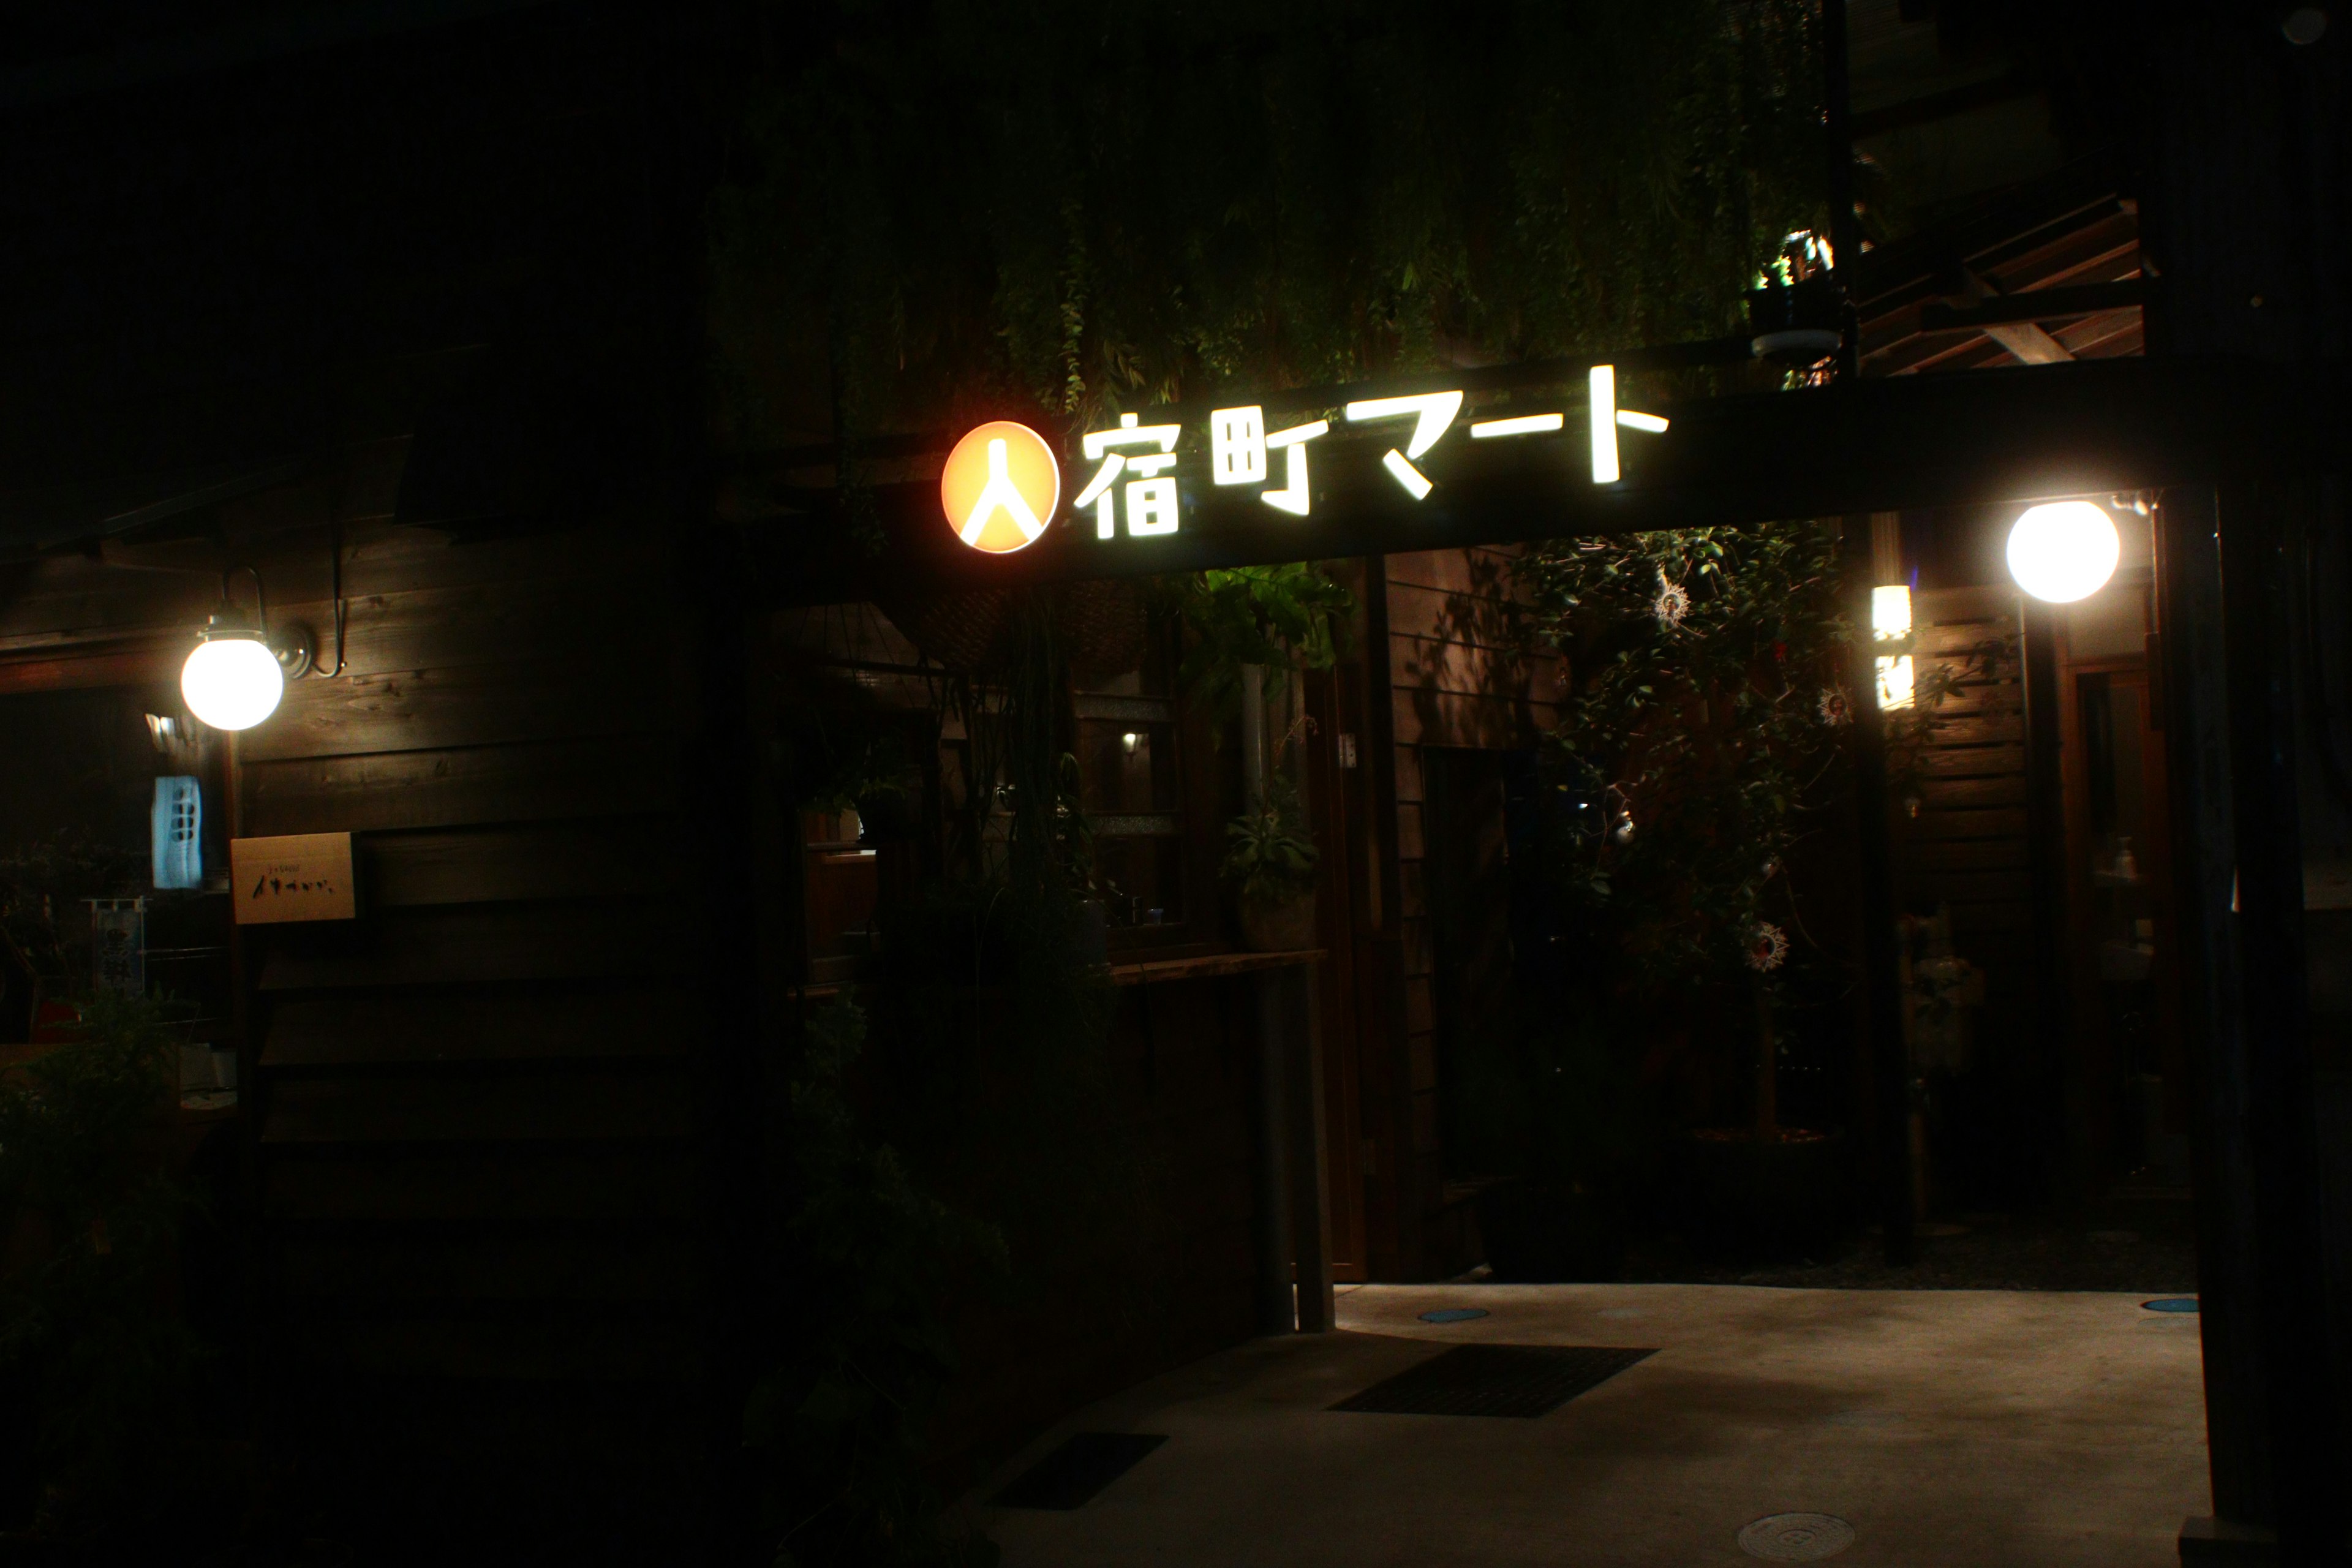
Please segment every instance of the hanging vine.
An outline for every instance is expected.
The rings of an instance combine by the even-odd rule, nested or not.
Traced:
[[[778,379],[794,374],[793,341],[829,342],[844,418],[866,430],[932,426],[1008,404],[1082,418],[1225,386],[1313,384],[1475,357],[1516,358],[1717,332],[1731,326],[1756,258],[1812,217],[1819,153],[1811,6],[1800,0],[1664,0],[1644,6],[1531,0],[1462,12],[1390,0],[1173,6],[1038,0],[1010,6],[947,0],[915,8],[836,0],[775,13],[779,42],[803,45],[802,64],[758,81],[714,228],[714,332],[735,440],[766,445],[793,404]]]

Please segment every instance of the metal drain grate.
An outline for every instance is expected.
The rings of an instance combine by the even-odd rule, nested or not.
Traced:
[[[1544,1347],[1476,1344],[1456,1347],[1383,1381],[1329,1408],[1343,1412],[1533,1418],[1546,1414],[1655,1352],[1653,1349],[1602,1347]]]
[[[1083,1432],[1075,1435],[998,1492],[991,1501],[1000,1507],[1065,1510],[1080,1508],[1168,1439],[1165,1435],[1096,1432]]]
[[[1765,1517],[1750,1522],[1738,1532],[1738,1543],[1750,1556],[1771,1561],[1794,1562],[1814,1561],[1838,1554],[1854,1543],[1857,1535],[1852,1525],[1838,1517],[1814,1513],[1790,1513]]]

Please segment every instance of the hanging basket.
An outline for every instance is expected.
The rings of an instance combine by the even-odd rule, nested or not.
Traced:
[[[877,591],[877,605],[920,651],[952,669],[968,672],[1003,658],[1011,624],[1012,593],[1005,589],[980,589],[949,592],[903,588]]]
[[[1143,584],[1131,581],[1099,581],[1068,584],[1057,591],[1054,602],[1055,625],[1074,676],[1082,681],[1105,679],[1140,668],[1149,652],[1149,606]]]

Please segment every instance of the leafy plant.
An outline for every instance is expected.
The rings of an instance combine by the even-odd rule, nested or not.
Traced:
[[[866,1014],[845,996],[813,1016],[788,1089],[792,1176],[786,1241],[801,1281],[825,1281],[821,1303],[803,1283],[800,1310],[781,1337],[793,1352],[757,1385],[744,1413],[744,1443],[765,1454],[777,1568],[846,1568],[885,1564],[920,1568],[989,1568],[998,1558],[992,1542],[950,1527],[925,1475],[927,1422],[955,1368],[944,1307],[961,1289],[1003,1277],[1008,1264],[996,1229],[959,1214],[922,1189],[894,1149],[873,1135],[854,1105],[850,1083],[867,1033]]]
[[[102,1529],[121,1539],[165,1523],[189,1467],[186,1447],[194,1433],[194,1380],[204,1350],[172,1305],[177,1239],[191,1200],[169,1177],[163,1160],[177,1068],[177,1035],[153,1001],[102,993],[80,1002],[78,1033],[0,1081],[0,1387],[16,1392],[34,1424],[42,1489],[40,1529],[76,1536]]]
[[[1185,685],[1215,710],[1228,713],[1235,704],[1242,668],[1253,666],[1280,668],[1329,669],[1345,652],[1355,596],[1314,563],[1297,563],[1213,570],[1174,581],[1175,597],[1193,637],[1179,674]]]
[[[1754,261],[1816,212],[1820,151],[1813,8],[1801,0],[1664,0],[1647,5],[1517,3],[1462,16],[1391,0],[1339,6],[1294,0],[1246,9],[1048,0],[1021,8],[947,4],[910,13],[861,0],[772,9],[779,71],[761,79],[742,105],[737,164],[714,214],[714,322],[724,414],[745,446],[772,446],[812,421],[865,432],[1017,405],[1084,418],[1233,385],[1295,386],[1450,362],[1473,347],[1513,360],[1729,330]],[[833,389],[820,405],[783,378]]]
[[[908,776],[912,768],[902,727],[876,725],[867,715],[837,716],[830,726],[813,710],[798,792],[803,807],[824,812],[868,811],[878,803],[898,800],[910,793]]]
[[[1251,808],[1227,824],[1228,849],[1222,871],[1245,902],[1264,905],[1283,903],[1313,891],[1318,851],[1309,836],[1296,787],[1290,781],[1278,775]]]
[[[1612,941],[1630,976],[1656,995],[1736,982],[1753,992],[1757,1025],[1757,1119],[1760,1133],[1774,1130],[1772,1000],[1790,949],[1789,932],[1803,929],[1785,870],[1806,813],[1820,807],[1838,757],[1835,736],[1847,716],[1837,531],[1828,522],[1798,521],[1746,530],[1703,528],[1554,544],[1530,552],[1519,566],[1541,633],[1566,655],[1574,681],[1553,742],[1563,790],[1578,798],[1585,826],[1564,843],[1562,885],[1593,914],[1596,939]]]
[[[79,955],[66,917],[85,912],[76,907],[80,898],[113,896],[145,884],[144,853],[97,841],[81,833],[66,831],[36,838],[0,861],[0,931],[29,967],[47,980],[64,980],[74,971]]]

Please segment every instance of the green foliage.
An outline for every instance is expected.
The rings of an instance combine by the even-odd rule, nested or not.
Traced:
[[[909,795],[913,763],[908,754],[903,725],[877,724],[866,715],[835,715],[829,724],[821,710],[810,709],[806,736],[793,756],[801,773],[794,791],[803,808],[834,813],[872,810],[877,805],[896,801]]]
[[[765,79],[744,110],[738,167],[715,212],[715,318],[722,398],[745,445],[765,445],[828,422],[850,431],[934,423],[1012,404],[1081,418],[1234,385],[1309,384],[1451,361],[1474,349],[1513,359],[1727,330],[1757,258],[1812,218],[1821,157],[1811,6],[1801,0],[1517,0],[1466,11],[1387,0],[1159,5],[1133,0],[1030,0],[1019,5],[835,0],[775,11],[793,67]]]
[[[945,1310],[956,1296],[1003,1275],[1004,1244],[994,1228],[958,1214],[922,1189],[892,1147],[874,1137],[854,1105],[850,1083],[867,1033],[865,1014],[845,996],[813,1016],[788,1095],[793,1200],[786,1237],[807,1306],[788,1325],[789,1358],[757,1386],[744,1414],[745,1443],[767,1454],[778,1568],[893,1565],[924,1568],[990,1568],[998,1556],[992,1542],[950,1528],[923,1474],[928,1420],[954,1369]]]
[[[1634,972],[1657,984],[1713,980],[1777,967],[1786,942],[1769,914],[1794,920],[1784,870],[1789,851],[1838,757],[1834,736],[1846,715],[1837,531],[1828,523],[1803,521],[1751,529],[1695,529],[1544,546],[1521,563],[1539,629],[1567,655],[1573,682],[1555,739],[1563,784],[1587,803],[1586,827],[1564,847],[1565,881],[1590,906],[1606,908]]]
[[[1278,775],[1250,809],[1226,825],[1229,847],[1222,868],[1225,878],[1234,884],[1243,901],[1264,905],[1283,903],[1313,890],[1317,854],[1295,784]]]
[[[1241,668],[1250,666],[1329,669],[1346,650],[1354,598],[1348,589],[1313,563],[1296,563],[1213,570],[1173,581],[1177,601],[1193,637],[1180,673],[1184,685],[1218,712],[1230,711],[1237,697]]]
[[[146,868],[142,852],[97,842],[84,835],[68,831],[37,838],[0,861],[0,932],[35,972],[50,980],[65,979],[78,968],[86,969],[86,957],[68,930],[85,937],[89,926],[62,924],[60,920],[86,914],[77,901],[86,897],[110,897],[144,885]]]
[[[1075,889],[1009,879],[934,883],[883,917],[886,985],[877,1016],[891,1089],[882,1111],[907,1148],[919,1151],[926,1177],[1003,1228],[1016,1264],[1015,1289],[1033,1298],[1108,1289],[1111,1297],[1087,1304],[1096,1311],[1125,1312],[1145,1307],[1114,1281],[1139,1277],[1148,1263],[1149,1203],[1144,1172],[1123,1126],[1110,1070],[1109,1033],[1117,993],[1097,960],[1101,929]]]
[[[174,1485],[188,1473],[185,1447],[194,1432],[194,1383],[202,1350],[172,1305],[178,1232],[190,1203],[163,1168],[177,1070],[177,1037],[152,1001],[102,994],[80,1003],[81,1032],[0,1083],[0,1387],[26,1399],[35,1415],[44,1499],[41,1527],[70,1535],[103,1529],[121,1538],[170,1512]]]

